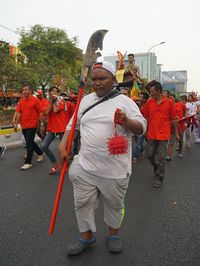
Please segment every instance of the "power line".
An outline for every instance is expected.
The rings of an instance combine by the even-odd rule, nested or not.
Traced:
[[[1,27],[14,33],[20,35],[18,32],[11,29],[5,26],[1,25],[0,26]]]

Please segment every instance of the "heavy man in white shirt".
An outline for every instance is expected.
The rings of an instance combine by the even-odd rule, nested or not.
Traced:
[[[144,119],[137,106],[132,100],[125,96],[116,94],[92,108],[84,114],[84,111],[90,106],[99,101],[106,96],[112,94],[115,77],[115,69],[109,62],[103,61],[103,62],[94,64],[91,74],[92,85],[94,92],[84,97],[81,102],[78,114],[77,125],[77,130],[80,130],[81,142],[80,150],[77,157],[74,158],[69,170],[69,178],[73,184],[75,208],[80,235],[77,241],[71,244],[67,248],[68,255],[79,255],[84,249],[93,245],[96,240],[93,234],[96,230],[95,221],[95,210],[98,204],[100,194],[103,201],[104,207],[104,221],[108,226],[109,230],[107,238],[108,251],[117,253],[122,251],[123,247],[121,238],[118,233],[124,216],[124,200],[132,168],[132,134],[139,135],[144,134],[146,130],[146,120]],[[128,142],[128,148],[126,154],[109,154],[108,139],[114,135],[114,115],[117,108],[120,109],[116,118],[120,124],[117,124],[117,131],[119,135],[124,135]],[[72,120],[71,120],[68,125],[65,133],[59,147],[61,160],[67,158],[66,147]]]

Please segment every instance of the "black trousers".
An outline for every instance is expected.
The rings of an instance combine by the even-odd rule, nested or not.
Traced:
[[[42,155],[43,153],[43,152],[40,148],[34,141],[35,136],[37,128],[28,128],[26,129],[22,129],[22,132],[24,136],[26,143],[27,152],[27,156],[25,162],[25,164],[31,164],[33,153],[34,150],[38,155]]]

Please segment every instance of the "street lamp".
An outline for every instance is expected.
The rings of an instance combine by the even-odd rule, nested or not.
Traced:
[[[147,56],[147,80],[149,83],[150,79],[150,61],[149,63],[150,59],[149,57],[150,53],[150,50],[157,46],[167,43],[164,41],[163,42],[156,44],[152,46],[148,49]]]

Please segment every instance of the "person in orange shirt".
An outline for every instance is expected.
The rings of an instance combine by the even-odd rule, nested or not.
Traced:
[[[37,97],[40,101],[42,108],[44,124],[44,129],[45,129],[42,134],[40,128],[41,128],[41,124],[39,120],[39,122],[37,131],[37,135],[39,136],[41,140],[45,140],[44,139],[46,135],[46,130],[47,122],[45,113],[44,113],[47,108],[49,104],[49,102],[45,97],[44,99],[43,92],[42,90],[37,90],[36,95]]]
[[[146,149],[147,153],[147,157],[152,165],[154,174],[153,181],[153,187],[157,188],[161,187],[165,176],[165,166],[167,147],[168,140],[170,139],[170,125],[171,121],[175,121],[176,117],[174,107],[172,100],[162,96],[162,86],[159,82],[155,81],[151,83],[150,88],[150,92],[151,98],[147,100],[146,104],[143,110],[143,116],[147,119],[148,123],[147,134],[147,145]]]
[[[169,98],[170,96],[170,91],[168,90],[163,90],[162,94],[163,96],[164,97]]]
[[[138,160],[144,158],[145,150],[144,152],[144,147],[145,135],[138,135],[140,136],[135,135],[134,137],[135,143],[136,145],[134,150],[133,151],[133,164],[136,164],[140,161]],[[149,94],[145,92],[140,92],[138,100],[138,103],[137,103],[141,113],[143,114],[143,111],[145,107],[146,103],[146,102],[149,98]]]
[[[16,130],[19,122],[19,120],[22,128],[22,132],[24,136],[26,143],[27,155],[26,153],[25,163],[21,168],[22,170],[26,170],[32,167],[31,160],[32,162],[33,151],[34,151],[38,154],[38,158],[37,160],[38,162],[43,161],[44,154],[43,152],[38,145],[34,141],[35,136],[38,125],[38,121],[40,118],[41,124],[41,131],[45,130],[44,129],[43,122],[43,118],[42,107],[40,102],[37,98],[32,95],[33,89],[30,84],[25,84],[22,88],[22,94],[23,96],[19,102],[16,109],[15,120],[13,118],[14,128]]]
[[[170,139],[168,145],[167,151],[167,155],[166,159],[167,161],[171,161],[173,156],[173,150],[175,141],[177,140],[178,146],[178,157],[181,158],[183,157],[183,135],[185,128],[185,121],[181,120],[186,116],[186,108],[185,104],[181,101],[177,101],[175,96],[174,94],[170,94],[169,98],[173,100],[176,115],[177,123],[177,125],[176,126],[172,124],[171,125],[171,134]],[[176,138],[177,134],[179,136],[178,139]]]
[[[45,153],[53,165],[49,172],[49,174],[53,174],[60,170],[61,166],[57,159],[55,157],[51,150],[50,151],[49,147],[51,143],[55,138],[58,134],[60,140],[61,140],[65,131],[67,125],[72,115],[71,111],[67,107],[70,105],[66,105],[65,101],[59,96],[59,92],[60,92],[58,88],[54,86],[54,87],[50,88],[49,92],[50,100],[49,104],[46,110],[45,109],[45,114],[48,116],[47,133],[45,138],[42,144],[43,149]]]

